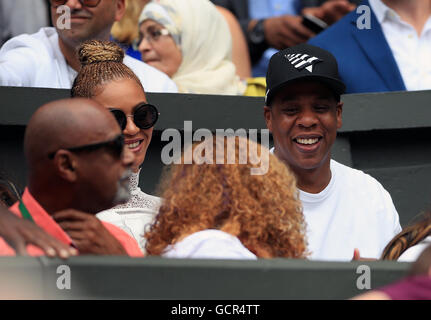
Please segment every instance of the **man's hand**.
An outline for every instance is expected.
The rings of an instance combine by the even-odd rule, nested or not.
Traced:
[[[330,25],[336,22],[340,19],[345,15],[355,9],[356,5],[353,4],[346,0],[331,0],[324,3],[319,7],[304,8],[302,12],[304,14],[310,14],[324,21],[329,25]]]
[[[127,255],[126,251],[118,240],[105,228],[100,220],[94,215],[71,209],[56,212],[53,216],[53,218],[70,237],[81,254],[106,255]]]
[[[376,261],[379,259],[371,258],[365,258],[360,256],[360,254],[359,249],[355,248],[354,251],[352,261]]]
[[[68,245],[62,243],[48,234],[32,222],[19,218],[4,208],[0,206],[0,236],[15,250],[17,255],[27,256],[26,245],[31,244],[36,246],[43,250],[46,255],[50,257],[59,257],[65,259],[71,256],[74,256],[78,254],[77,250],[68,246]]]
[[[298,16],[288,15],[281,16],[275,17],[265,19],[264,24],[264,29],[265,37],[266,41],[270,46],[280,50],[305,42],[309,39],[315,35],[314,33],[304,26],[302,24],[302,17]]]

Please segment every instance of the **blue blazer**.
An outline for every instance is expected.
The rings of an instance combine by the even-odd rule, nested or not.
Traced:
[[[356,23],[360,15],[354,10],[332,26],[309,41],[310,44],[323,48],[332,53],[338,61],[340,75],[346,86],[346,93],[378,92],[387,91],[402,91],[406,90],[405,85],[395,59],[383,33],[382,29],[375,15],[371,9],[371,29],[358,29]],[[366,0],[361,3],[370,7],[368,0]]]

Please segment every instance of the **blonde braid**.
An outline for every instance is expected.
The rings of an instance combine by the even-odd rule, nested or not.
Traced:
[[[83,97],[90,98],[96,94],[96,89],[102,85],[108,82],[120,79],[131,79],[136,81],[139,85],[144,90],[140,81],[133,71],[122,62],[124,58],[124,51],[116,43],[108,41],[90,40],[83,43],[79,49],[78,54],[81,65],[81,68],[73,84],[71,93],[72,97]]]

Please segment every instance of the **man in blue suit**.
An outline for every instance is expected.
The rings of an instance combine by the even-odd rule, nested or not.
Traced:
[[[346,85],[346,93],[376,92],[431,89],[431,67],[429,61],[429,55],[431,48],[431,0],[405,0],[401,1],[381,0],[365,0],[361,4],[367,6],[365,11],[353,11],[328,29],[309,41],[309,43],[330,51],[337,59],[341,78]],[[368,18],[363,16],[368,10],[369,14],[370,24],[361,26],[362,20]]]

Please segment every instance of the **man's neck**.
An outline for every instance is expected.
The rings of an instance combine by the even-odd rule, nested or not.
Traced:
[[[291,167],[295,174],[297,179],[297,187],[302,191],[315,194],[319,193],[325,189],[329,185],[331,178],[330,159],[323,165],[317,168],[311,169],[306,169]]]
[[[427,21],[431,15],[431,0],[382,0],[385,4],[396,12],[400,16],[402,20],[408,23],[414,27],[418,34],[420,36]]]
[[[64,42],[59,36],[58,42],[59,40],[59,44],[60,50],[65,58],[66,61],[68,65],[76,71],[78,72],[80,68],[80,62],[77,53],[78,48],[79,44],[74,45],[74,44]]]
[[[63,197],[53,196],[53,193],[47,192],[47,190],[32,186],[29,183],[28,188],[30,193],[33,197],[39,204],[49,215],[53,215],[54,213],[69,207],[64,203],[67,202]]]

